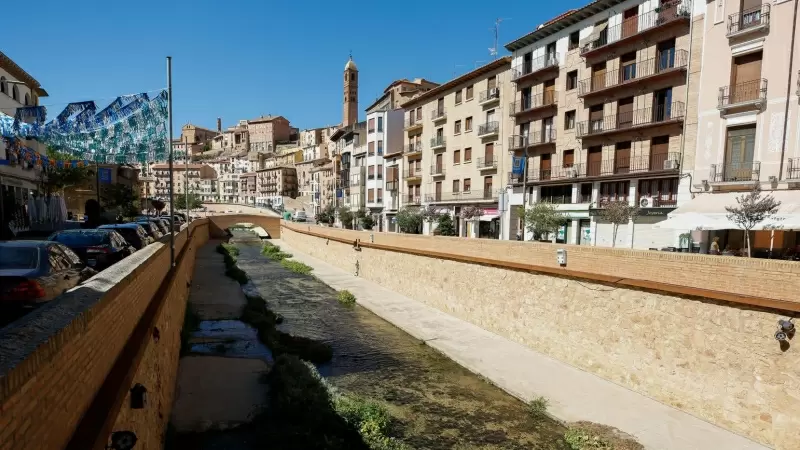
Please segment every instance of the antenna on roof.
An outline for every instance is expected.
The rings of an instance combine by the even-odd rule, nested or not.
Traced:
[[[494,32],[494,46],[488,49],[490,56],[494,57],[494,59],[497,59],[499,54],[498,47],[499,33],[499,29],[500,23],[506,20],[510,20],[510,18],[497,18],[495,21],[494,26],[489,30]]]
[[[454,63],[453,70],[454,68],[453,75],[454,79],[457,75],[457,68],[461,67],[465,67],[465,65],[455,64]]]

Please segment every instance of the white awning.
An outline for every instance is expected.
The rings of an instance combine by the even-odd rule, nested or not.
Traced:
[[[480,216],[478,220],[487,222],[491,221],[500,217],[500,214],[487,214],[489,215],[484,215]]]
[[[669,219],[656,225],[659,228],[664,228],[700,230],[739,229],[739,227],[728,220],[726,206],[737,207],[737,198],[745,194],[741,192],[729,192],[727,193],[718,193],[700,194],[686,204],[681,206],[669,214]],[[762,196],[770,195],[781,203],[777,213],[760,224],[753,228],[753,230],[800,230],[800,191],[792,190],[779,190],[775,191],[762,191]],[[678,226],[692,225],[693,223],[697,224],[688,228],[678,228]]]
[[[738,228],[723,215],[711,214],[703,214],[692,212],[688,212],[682,214],[672,215],[666,220],[653,224],[653,228],[660,229],[691,230],[703,231],[733,229]]]
[[[599,39],[600,35],[608,26],[608,21],[600,24],[593,27],[593,30],[590,35],[579,41],[579,45],[582,47],[586,46],[586,45]]]

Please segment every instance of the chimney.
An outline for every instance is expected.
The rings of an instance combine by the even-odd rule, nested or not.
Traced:
[[[221,133],[222,129],[222,127],[221,118],[217,118],[217,129],[218,133]]]

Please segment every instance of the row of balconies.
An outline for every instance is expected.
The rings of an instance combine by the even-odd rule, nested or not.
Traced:
[[[566,163],[561,166],[529,170],[526,181],[524,174],[511,172],[507,175],[511,184],[519,184],[525,181],[533,183],[566,180],[584,179],[633,174],[640,174],[662,172],[677,173],[679,168],[680,153],[675,152],[669,153],[659,153],[648,155],[641,155],[597,161],[593,161],[586,163]]]
[[[499,192],[491,188],[485,188],[481,190],[458,192],[439,192],[425,195],[425,203],[449,202],[472,201],[496,201],[499,197]]]
[[[478,105],[487,105],[500,100],[500,87],[492,87],[479,93],[478,100]],[[421,114],[411,111],[410,110],[404,121],[404,130],[409,131],[413,131],[422,127],[424,121]],[[447,116],[446,109],[442,106],[438,106],[430,111],[430,117],[432,121],[437,122],[446,120]]]

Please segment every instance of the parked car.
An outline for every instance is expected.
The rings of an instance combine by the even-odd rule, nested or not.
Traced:
[[[146,222],[152,222],[157,227],[158,231],[160,231],[162,235],[168,233],[170,228],[168,224],[167,224],[162,220],[163,218],[147,216],[138,216],[134,218],[133,222],[137,223]],[[144,231],[149,231],[146,227]]]
[[[102,225],[97,229],[112,229],[117,232],[131,245],[138,250],[140,250],[155,241],[155,237],[150,235],[140,223],[125,223],[124,224]],[[146,226],[156,229],[155,225],[150,222],[145,222]]]
[[[158,225],[156,221],[138,221],[134,223],[142,227],[149,237],[150,236],[153,240],[158,240],[164,235]]]
[[[295,211],[293,217],[293,221],[298,222],[304,222],[308,219],[307,218],[306,212],[302,210],[297,210],[299,211]]]
[[[97,270],[103,270],[127,257],[135,251],[120,234],[113,230],[107,229],[81,229],[79,230],[66,230],[57,232],[50,236],[48,240],[60,243],[74,251],[86,265]]]
[[[15,241],[0,242],[0,305],[5,313],[14,310],[23,310],[51,300],[96,274],[95,270],[88,268],[77,254],[60,243],[41,240]],[[15,318],[2,314],[0,318],[0,326],[4,325]]]

